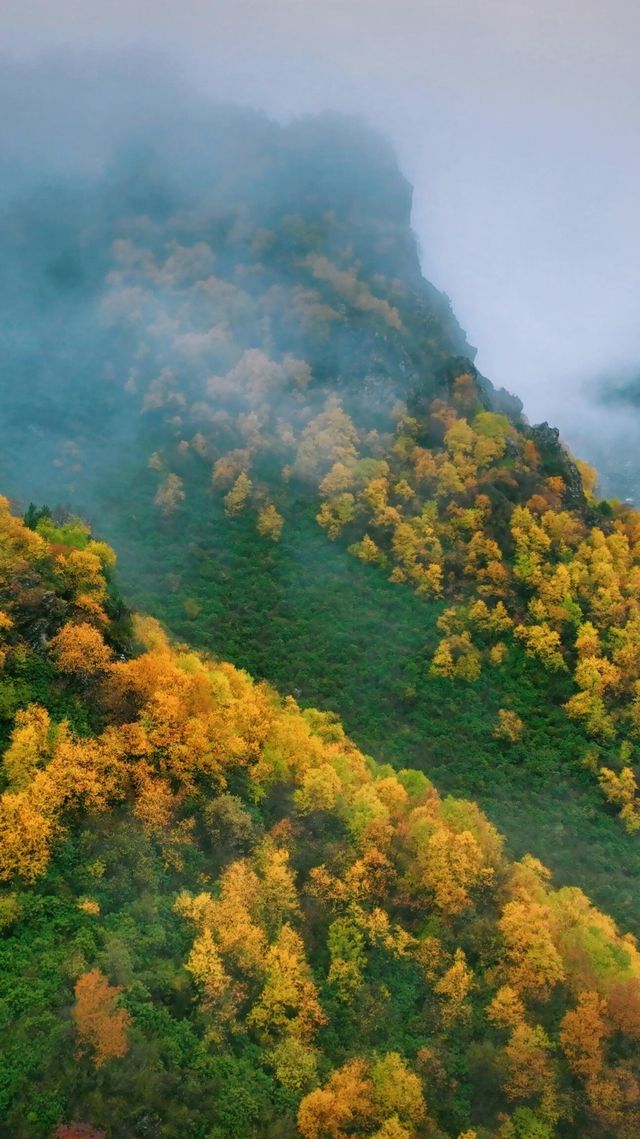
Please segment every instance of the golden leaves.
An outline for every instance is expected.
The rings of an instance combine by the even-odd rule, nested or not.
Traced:
[[[131,1022],[130,1014],[124,1009],[118,1007],[117,1003],[122,987],[110,985],[107,979],[97,967],[79,977],[75,987],[75,1002],[72,1013],[80,1043],[93,1053],[95,1067],[102,1067],[108,1060],[121,1058],[128,1050],[127,1031]]]

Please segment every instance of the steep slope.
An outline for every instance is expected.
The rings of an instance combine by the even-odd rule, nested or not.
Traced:
[[[410,192],[387,146],[363,127],[328,117],[282,128],[250,114],[227,111],[211,116],[174,114],[98,168],[5,200],[2,303],[10,318],[4,324],[0,471],[11,494],[72,502],[118,544],[126,595],[180,636],[273,682],[299,699],[339,713],[356,742],[398,766],[426,767],[447,791],[474,796],[506,833],[514,854],[534,850],[567,882],[575,880],[624,924],[640,930],[635,752],[638,727],[638,520],[633,511],[595,499],[592,472],[575,464],[549,426],[529,427],[518,402],[476,373],[471,350],[444,297],[423,279],[409,222]]]
[[[379,1139],[558,1139],[637,1135],[640,1122],[640,955],[633,937],[625,935],[576,888],[553,889],[543,864],[529,855],[516,864],[505,855],[501,836],[472,802],[440,796],[426,775],[381,764],[359,752],[334,715],[300,707],[231,665],[169,643],[157,621],[125,615],[109,583],[114,554],[77,522],[30,516],[30,530],[0,501],[0,685],[16,711],[8,745],[3,748],[0,817],[1,1134],[16,1139],[187,1136],[197,1139],[335,1139],[346,1134]]]

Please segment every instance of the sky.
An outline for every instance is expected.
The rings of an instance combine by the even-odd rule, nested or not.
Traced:
[[[520,394],[531,420],[552,419],[570,436],[579,394],[604,377],[640,367],[640,223],[640,71],[636,60],[640,35],[640,4],[631,0],[105,0],[0,0],[0,51],[22,58],[59,51],[125,53],[133,62],[142,48],[157,69],[178,67],[192,86],[212,97],[252,105],[282,119],[328,108],[360,113],[392,139],[404,172],[415,187],[413,222],[420,242],[424,274],[451,297],[455,312],[478,351],[477,364],[494,382]]]

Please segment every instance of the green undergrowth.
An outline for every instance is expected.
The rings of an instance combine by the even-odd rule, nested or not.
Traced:
[[[514,857],[531,851],[553,869],[557,882],[579,885],[626,928],[640,931],[640,899],[634,886],[640,868],[638,839],[626,833],[615,815],[604,810],[598,786],[582,763],[587,747],[586,738],[560,707],[572,692],[568,678],[548,675],[513,644],[503,666],[485,666],[478,682],[470,683],[430,675],[430,660],[440,635],[435,622],[444,605],[418,598],[410,589],[389,583],[379,568],[363,565],[338,544],[329,542],[314,520],[315,506],[303,497],[289,500],[280,543],[258,537],[253,513],[230,519],[198,478],[191,481],[187,502],[171,520],[162,520],[148,508],[153,472],[130,470],[129,514],[110,531],[109,520],[118,516],[106,506],[101,513],[102,529],[118,550],[122,584],[130,605],[162,619],[176,639],[187,641],[272,682],[280,691],[294,693],[301,704],[336,711],[358,745],[383,762],[425,770],[442,791],[476,800],[506,836]],[[493,737],[499,708],[514,710],[526,724],[522,741],[511,744]]]

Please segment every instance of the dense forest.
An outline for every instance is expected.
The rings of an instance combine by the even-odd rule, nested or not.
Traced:
[[[516,856],[534,849],[566,884],[577,883],[627,927],[640,931],[640,904],[633,884],[640,867],[634,738],[638,559],[636,514],[624,505],[597,500],[593,471],[574,462],[551,428],[526,424],[519,401],[481,377],[448,300],[424,279],[410,222],[411,192],[387,143],[357,122],[326,116],[281,127],[256,114],[228,109],[205,114],[181,108],[108,148],[102,161],[82,170],[69,143],[45,184],[14,156],[15,181],[4,186],[0,294],[3,306],[0,474],[5,491],[21,502],[64,503],[89,520],[119,551],[122,587],[130,604],[162,620],[173,635],[243,667],[307,704],[338,712],[352,738],[379,759],[428,771],[445,791],[474,797],[506,834]]]
[[[441,795],[423,773],[376,762],[351,743],[335,714],[307,709],[229,664],[170,643],[157,621],[128,614],[113,585],[114,554],[79,522],[31,513],[27,526],[0,503],[0,642],[4,709],[18,705],[3,755],[0,838],[3,1059],[1,1071],[2,1133],[14,1137],[191,1136],[414,1139],[549,1139],[553,1136],[636,1136],[640,1125],[640,952],[577,887],[551,888],[546,867],[531,854],[512,862],[497,831],[472,801]],[[513,720],[504,716],[503,733],[514,732]]]
[[[0,480],[6,494],[0,526],[0,744],[3,754],[0,854],[4,1037],[0,1095],[6,1136],[139,1136],[472,1139],[631,1138],[639,1133],[640,853],[640,516],[628,502],[600,497],[595,470],[573,457],[549,424],[529,425],[518,399],[483,378],[447,298],[425,279],[410,222],[411,192],[388,145],[364,125],[329,115],[280,126],[255,113],[177,103],[142,130],[92,140],[61,137],[44,175],[6,123],[0,134],[13,173],[0,190]],[[45,153],[47,107],[37,108]],[[88,91],[85,130],[94,130]]]

